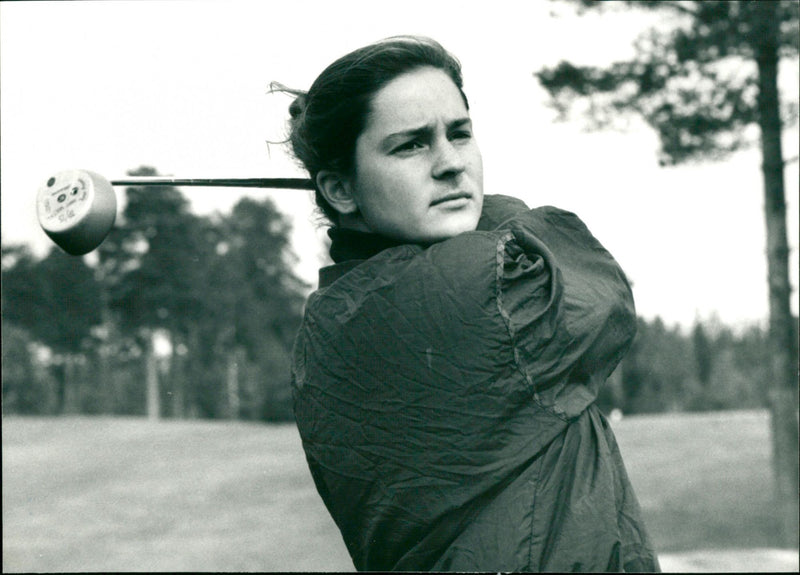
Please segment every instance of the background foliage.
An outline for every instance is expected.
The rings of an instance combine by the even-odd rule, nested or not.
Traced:
[[[291,420],[291,400],[289,390],[289,356],[307,288],[291,271],[294,258],[289,249],[289,224],[269,200],[242,199],[229,214],[201,217],[190,213],[188,202],[178,189],[164,186],[156,189],[128,188],[123,216],[96,254],[95,262],[69,256],[54,247],[43,259],[36,259],[24,246],[4,246],[2,273],[3,344],[3,413],[38,414],[101,413],[183,418],[191,417]],[[156,175],[154,168],[143,167],[129,173],[139,176]]]

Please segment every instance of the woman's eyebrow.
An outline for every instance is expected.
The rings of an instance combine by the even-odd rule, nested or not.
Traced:
[[[459,118],[452,121],[447,125],[448,130],[451,130],[455,128],[471,127],[472,122],[470,117],[462,117],[464,118]]]
[[[408,138],[423,137],[428,137],[435,131],[435,123],[432,122],[418,127],[391,133],[382,139],[381,143],[383,147],[387,148],[391,146],[395,141]],[[460,117],[448,122],[446,126],[447,131],[471,125],[471,117]]]
[[[434,132],[434,124],[427,124],[422,126],[405,130],[403,130],[391,133],[383,138],[381,142],[383,147],[388,148],[392,146],[397,141],[411,138],[428,137]]]

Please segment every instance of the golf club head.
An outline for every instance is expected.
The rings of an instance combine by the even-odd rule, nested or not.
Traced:
[[[39,188],[37,196],[37,213],[39,224],[47,235],[61,248],[70,255],[82,255],[91,251],[101,244],[112,228],[116,217],[116,197],[111,183],[99,174],[85,170],[66,170],[53,175]]]

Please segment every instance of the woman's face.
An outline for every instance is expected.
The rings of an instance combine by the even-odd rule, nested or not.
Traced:
[[[445,72],[431,67],[425,67],[399,76],[387,84],[374,96],[365,128],[356,141],[354,174],[347,183],[359,209],[358,228],[401,240],[426,243],[436,242],[476,228],[481,212],[483,200],[483,174],[481,153],[474,137],[468,111],[457,87]]]

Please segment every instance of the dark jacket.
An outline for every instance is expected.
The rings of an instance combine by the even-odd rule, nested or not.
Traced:
[[[611,429],[594,404],[599,389],[629,347],[636,325],[632,293],[621,268],[574,214],[549,207],[529,210],[517,199],[487,196],[479,229],[430,246],[400,245],[366,234],[334,229],[331,253],[338,264],[321,270],[319,289],[310,296],[295,348],[293,379],[296,418],[313,479],[359,570],[547,571],[658,570],[658,565]]]

